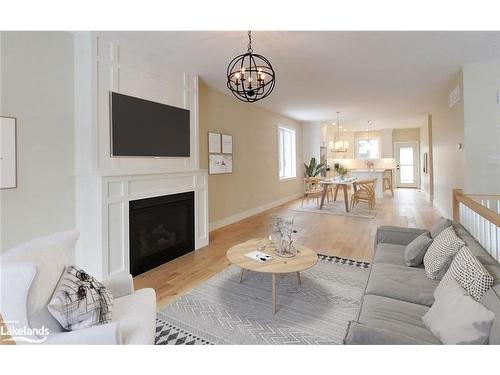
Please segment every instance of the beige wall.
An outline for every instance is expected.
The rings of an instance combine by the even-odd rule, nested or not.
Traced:
[[[396,142],[406,142],[417,141],[417,143],[420,139],[420,128],[404,128],[402,129],[394,129],[392,133],[392,137],[393,143]]]
[[[435,103],[432,109],[432,136],[433,158],[434,200],[435,207],[444,215],[448,217],[452,217],[452,190],[455,188],[463,188],[465,179],[465,155],[463,151],[458,149],[458,143],[464,143],[464,102],[461,98],[452,108],[449,108],[448,99],[449,93],[458,85],[460,86],[460,90],[463,94],[463,75],[461,70],[449,84],[447,89],[442,95],[439,101]]]
[[[469,193],[492,194],[500,194],[500,105],[497,101],[497,90],[500,90],[500,60],[483,62],[471,64],[464,66],[463,80],[464,96],[464,151],[466,155],[466,166],[465,170],[466,180],[465,191]]]
[[[17,159],[18,173],[17,178],[18,188],[1,191],[1,249],[5,250],[12,246],[37,236],[68,229],[74,228],[74,140],[73,117],[73,39],[71,33],[61,32],[1,32],[1,115],[17,117]]]
[[[233,135],[233,173],[224,175],[209,175],[209,220],[212,227],[217,227],[241,217],[246,213],[255,212],[255,208],[262,207],[301,193],[302,189],[303,161],[302,154],[302,125],[295,121],[248,103],[240,102],[235,98],[212,89],[201,82],[200,87],[200,167],[208,169],[207,132],[216,132]],[[277,140],[277,125],[286,125],[296,129],[297,160],[297,179],[280,183],[278,177]]]
[[[312,122],[308,123],[303,123],[302,126],[303,130],[302,132],[303,136],[302,141],[303,155],[303,159],[306,163],[310,161],[313,156],[319,163],[320,157],[320,148],[323,146],[321,137],[322,131],[321,129],[322,127],[321,123],[317,122]]]

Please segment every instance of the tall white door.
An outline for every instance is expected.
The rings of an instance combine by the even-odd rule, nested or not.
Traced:
[[[418,155],[418,142],[397,142],[395,145],[396,169],[396,187],[408,187],[415,188],[419,186],[419,168],[418,164],[419,160]]]

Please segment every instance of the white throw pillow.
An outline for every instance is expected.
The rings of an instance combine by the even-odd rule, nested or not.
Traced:
[[[112,308],[113,298],[110,292],[104,286],[82,270],[78,269],[73,266],[66,268],[61,277],[58,285],[48,305],[48,310],[61,325],[65,330],[76,330],[110,322],[112,318]]]
[[[422,318],[425,325],[443,344],[485,344],[488,340],[493,322],[495,317],[494,313],[476,301],[453,279],[438,295],[434,303],[428,311]]]
[[[463,246],[453,260],[449,268],[436,289],[434,293],[435,298],[453,279],[461,286],[477,301],[479,301],[489,288],[490,289],[494,282],[493,278],[476,257],[475,257],[467,246]]]
[[[441,279],[444,275],[453,259],[460,249],[465,244],[456,234],[453,227],[448,227],[441,232],[433,241],[425,254],[423,261],[426,274],[430,279]]]

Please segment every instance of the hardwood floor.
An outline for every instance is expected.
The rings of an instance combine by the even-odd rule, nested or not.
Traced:
[[[300,199],[280,206],[211,232],[209,245],[197,251],[190,253],[138,276],[134,278],[135,288],[153,287],[156,291],[159,308],[226,268],[229,264],[225,254],[230,247],[238,243],[257,237],[267,237],[269,220],[272,215],[294,216],[297,231],[296,242],[305,245],[319,253],[365,261],[371,261],[374,236],[378,225],[392,225],[423,228],[430,228],[439,216],[423,192],[413,189],[396,189],[393,199],[388,191],[377,207],[376,218],[372,219],[291,211],[295,207],[300,207]]]

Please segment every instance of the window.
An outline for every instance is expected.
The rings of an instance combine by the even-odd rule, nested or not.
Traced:
[[[278,129],[278,144],[279,166],[279,179],[281,180],[288,179],[296,177],[296,154],[295,131],[292,129],[280,126]]]
[[[364,159],[376,159],[380,158],[380,154],[379,147],[380,143],[378,139],[357,139],[357,158]]]

